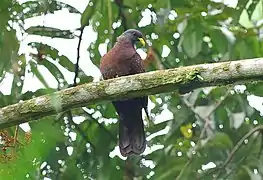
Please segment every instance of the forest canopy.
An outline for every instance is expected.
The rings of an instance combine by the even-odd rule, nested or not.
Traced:
[[[263,81],[255,81],[235,83],[229,82],[226,75],[225,86],[208,85],[205,87],[201,86],[183,95],[177,91],[149,95],[148,109],[154,121],[148,121],[143,112],[147,143],[147,147],[143,155],[126,158],[121,156],[118,147],[118,117],[112,103],[102,102],[90,104],[53,115],[37,118],[32,121],[0,129],[0,177],[7,179],[131,179],[205,179],[246,179],[257,180],[263,177],[262,133],[263,129]],[[99,81],[101,76],[98,68],[102,56],[112,48],[117,38],[126,30],[131,28],[140,30],[144,34],[148,46],[136,48],[142,58],[147,71],[164,70],[194,65],[219,63],[249,59],[263,57],[263,0],[206,0],[202,1],[190,0],[165,0],[161,1],[145,0],[89,0],[68,1],[44,0],[40,1],[28,0],[2,0],[0,6],[0,109],[44,95],[49,96],[55,109],[59,107],[58,101],[53,97],[54,93],[80,85]],[[256,73],[252,68],[250,74]]]

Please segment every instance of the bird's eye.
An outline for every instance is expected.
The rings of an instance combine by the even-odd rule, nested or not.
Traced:
[[[136,34],[136,32],[133,32],[134,37]]]

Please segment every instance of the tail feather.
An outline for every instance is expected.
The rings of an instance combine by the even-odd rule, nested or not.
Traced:
[[[130,114],[120,114],[119,131],[119,145],[120,151],[123,156],[128,156],[132,154],[136,154],[138,155],[144,152],[144,151],[146,147],[146,141],[144,129],[144,126],[141,113],[141,109],[137,109],[135,113],[133,110],[133,114],[129,113]]]

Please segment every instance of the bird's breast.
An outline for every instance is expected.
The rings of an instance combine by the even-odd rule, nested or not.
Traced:
[[[136,52],[135,50],[124,48],[117,48],[110,50],[108,53],[104,55],[101,61],[100,70],[102,74],[104,79],[108,79],[117,77],[122,76],[129,75],[131,71],[132,63],[132,58]]]

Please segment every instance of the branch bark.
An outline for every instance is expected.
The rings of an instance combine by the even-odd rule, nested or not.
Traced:
[[[27,122],[32,120],[36,120],[42,117],[54,114],[58,112],[65,111],[70,109],[97,103],[140,96],[168,92],[178,89],[183,89],[192,90],[199,87],[216,86],[262,80],[263,74],[263,58],[257,58],[255,59],[250,59],[237,61],[233,61],[209,64],[203,64],[172,69],[151,72],[107,80],[85,84],[63,90],[50,95],[45,95],[22,102],[4,107],[0,109],[0,129]]]

